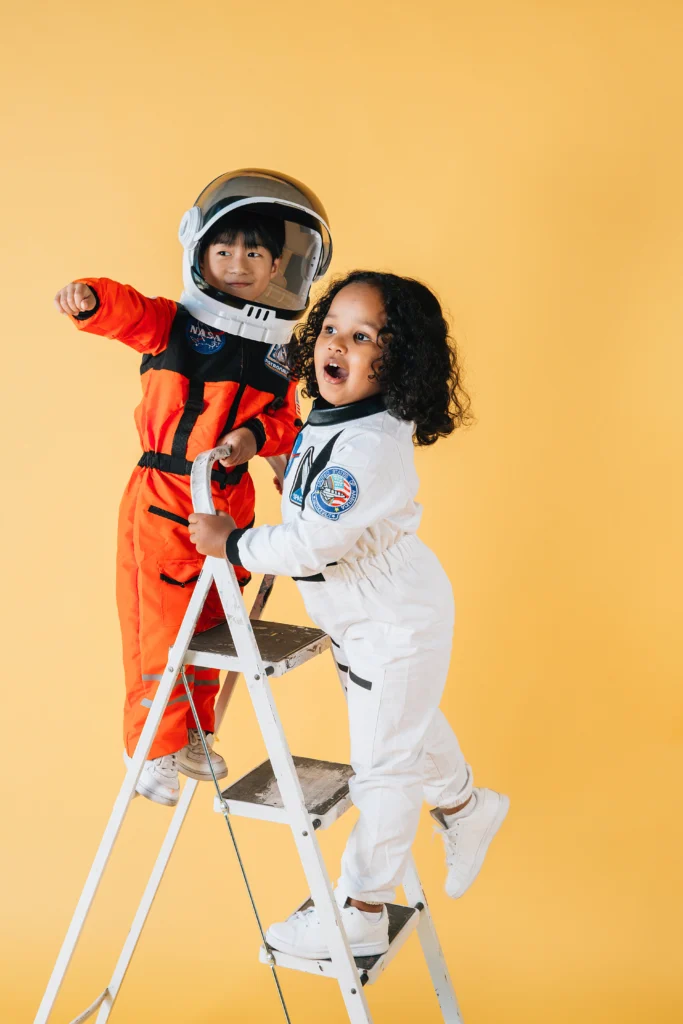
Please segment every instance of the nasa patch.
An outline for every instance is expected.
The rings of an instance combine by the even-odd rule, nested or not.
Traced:
[[[196,351],[207,355],[216,353],[224,347],[227,337],[226,333],[218,330],[213,330],[195,321],[191,321],[188,326],[186,333],[187,340]]]
[[[289,380],[288,355],[288,346],[276,344],[270,347],[265,357],[264,363],[270,370]]]
[[[318,479],[312,494],[311,500],[314,510],[320,515],[329,520],[335,521],[339,519],[341,515],[348,511],[355,505],[358,498],[359,490],[358,484],[354,476],[347,470],[341,467],[333,466],[323,471]]]

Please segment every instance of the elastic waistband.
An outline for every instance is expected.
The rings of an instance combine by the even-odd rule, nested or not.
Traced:
[[[328,564],[322,572],[310,577],[294,577],[295,581],[316,582],[352,582],[362,577],[371,578],[377,574],[388,575],[400,565],[410,561],[424,549],[424,543],[414,534],[407,534],[379,553],[358,558],[354,560],[345,560]]]
[[[151,451],[144,452],[137,465],[143,468],[150,468],[163,472],[186,476],[191,474],[193,462],[184,459],[163,453]],[[212,469],[212,479],[219,483],[221,490],[229,485],[234,486],[241,480],[248,468],[248,463],[242,463],[228,470],[221,466],[217,466]]]

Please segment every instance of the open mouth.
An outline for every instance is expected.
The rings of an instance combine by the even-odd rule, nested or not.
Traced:
[[[347,369],[334,362],[329,362],[324,367],[324,376],[326,381],[333,383],[339,383],[346,380],[350,374]]]

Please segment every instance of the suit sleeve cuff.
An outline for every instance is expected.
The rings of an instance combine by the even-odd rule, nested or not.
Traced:
[[[96,304],[92,310],[83,311],[74,316],[74,320],[83,321],[89,319],[97,313],[101,305],[99,297],[95,289],[90,286],[88,286],[95,296]]]
[[[231,564],[242,567],[242,562],[239,555],[238,548],[238,544],[243,535],[246,534],[251,527],[246,527],[233,530],[226,541],[226,555]]]
[[[250,430],[254,436],[257,448],[258,453],[266,442],[266,434],[264,426],[259,419],[253,418],[241,424],[241,426]]]

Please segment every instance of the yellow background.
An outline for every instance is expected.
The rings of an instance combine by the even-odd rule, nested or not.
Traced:
[[[121,670],[113,587],[116,504],[138,452],[131,415],[139,393],[137,356],[115,343],[79,334],[51,308],[52,294],[77,275],[106,275],[175,298],[181,286],[177,223],[202,187],[222,170],[248,165],[280,168],[305,181],[324,199],[334,228],[336,273],[361,265],[417,275],[435,287],[453,318],[478,421],[474,428],[417,454],[425,510],[422,534],[451,573],[459,610],[451,678],[444,705],[480,782],[511,794],[512,810],[475,887],[458,903],[444,896],[442,852],[423,819],[416,850],[467,1024],[681,1021],[681,639],[681,328],[683,268],[682,6],[676,2],[348,1],[65,3],[17,4],[5,11],[2,34],[3,530],[3,674],[0,1016],[10,1022],[31,1022],[121,780]],[[225,831],[206,787],[199,793],[113,1017],[117,1022],[278,1021],[272,980],[257,962],[258,940]],[[134,804],[54,1019],[68,1021],[104,987],[169,814],[141,799]],[[295,753],[344,759],[347,753],[343,706],[329,663],[321,661],[276,684],[277,697]],[[239,820],[236,827],[266,923],[292,910],[306,888],[286,829]],[[440,1020],[415,938],[369,997],[378,1023]],[[286,973],[284,983],[296,1024],[346,1019],[335,984]],[[261,748],[242,689],[220,742],[234,777],[261,759]],[[302,618],[293,583],[277,586],[271,616]],[[351,822],[349,816],[320,840],[333,872]],[[277,498],[262,465],[258,470],[260,520],[276,518]]]

